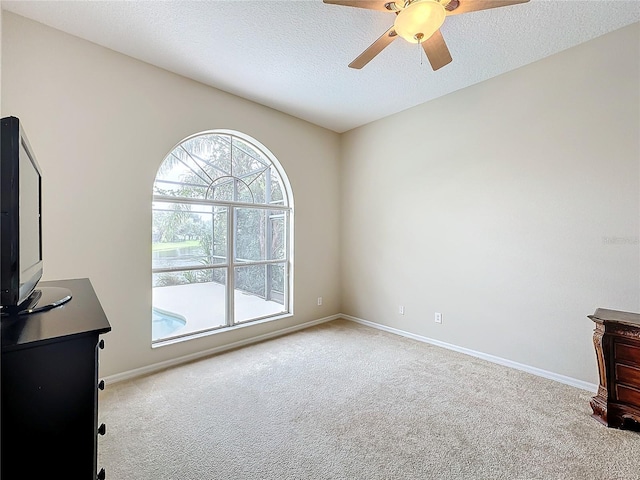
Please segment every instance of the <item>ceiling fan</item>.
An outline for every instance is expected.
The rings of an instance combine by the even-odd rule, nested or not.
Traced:
[[[399,36],[411,43],[420,43],[434,71],[439,69],[451,62],[452,58],[440,30],[446,16],[524,3],[530,0],[396,0],[392,1],[382,0],[322,0],[327,4],[362,8],[387,12],[392,12],[396,14],[394,25],[389,29],[351,63],[349,67],[359,69],[363,67]]]

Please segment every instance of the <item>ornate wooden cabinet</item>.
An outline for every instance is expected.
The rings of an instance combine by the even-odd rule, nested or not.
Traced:
[[[598,308],[593,315],[587,316],[596,323],[593,337],[599,372],[599,385],[597,395],[592,398],[590,404],[593,411],[593,417],[609,427],[626,428],[636,430],[640,429],[640,314]]]
[[[3,480],[59,478],[69,480],[94,480],[106,477],[103,469],[98,473],[97,458],[97,436],[105,431],[104,425],[98,426],[98,389],[103,387],[103,382],[98,383],[98,353],[105,343],[98,336],[112,330],[88,278],[51,282],[40,282],[38,286],[62,287],[71,290],[72,297],[69,302],[47,311],[2,319],[1,398],[1,476]]]

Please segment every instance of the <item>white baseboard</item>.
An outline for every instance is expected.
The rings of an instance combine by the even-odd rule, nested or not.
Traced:
[[[277,337],[313,326],[341,318],[384,331],[458,352],[505,366],[530,373],[545,378],[595,393],[597,392],[597,385],[587,382],[506,359],[444,342],[348,315],[342,313],[322,318],[247,339],[158,363],[144,367],[113,375],[104,378],[106,384],[111,384],[154,373],[158,371],[229,350]]]
[[[532,374],[591,392],[596,394],[598,386],[594,384],[559,374],[516,362],[492,355],[451,344],[383,325],[348,315],[339,315],[339,317],[367,326],[423,342],[455,351],[515,369],[527,372]]]
[[[152,365],[105,377],[104,378],[105,384],[111,384],[154,373],[167,368],[171,367],[236,348],[260,342],[268,339],[277,337],[323,323],[344,317],[341,315],[337,314],[290,327],[280,329],[276,331],[207,350],[161,362]]]

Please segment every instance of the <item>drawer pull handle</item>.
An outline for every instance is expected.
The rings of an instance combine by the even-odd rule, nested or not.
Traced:
[[[106,473],[104,468],[103,467],[97,475],[97,480],[105,480],[106,476]]]
[[[98,387],[100,390],[104,390],[105,386],[105,384],[104,380],[101,380],[98,385]]]
[[[100,349],[104,349],[104,340],[100,340],[98,345]]]
[[[106,426],[103,422],[98,429],[98,434],[101,435],[105,435],[106,431]]]

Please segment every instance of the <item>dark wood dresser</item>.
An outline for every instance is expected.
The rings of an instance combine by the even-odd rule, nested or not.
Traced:
[[[88,278],[51,282],[40,282],[37,287],[60,287],[69,289],[73,297],[67,303],[49,310],[11,317],[3,317],[1,321],[2,356],[1,361],[1,476],[3,480],[17,480],[55,478],[70,480],[94,480],[106,477],[104,470],[97,471],[97,436],[105,432],[105,425],[98,426],[98,390],[104,387],[104,382],[98,382],[98,353],[105,343],[98,337],[112,329]]]
[[[590,404],[593,411],[593,417],[610,427],[640,430],[640,314],[598,308],[593,315],[587,316],[596,323],[593,337],[599,372],[599,383],[597,395],[592,398]]]

